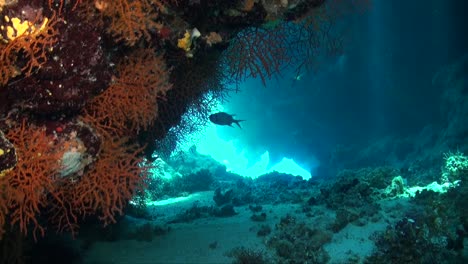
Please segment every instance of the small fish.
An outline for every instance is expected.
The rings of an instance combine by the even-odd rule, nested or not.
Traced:
[[[209,117],[210,121],[215,124],[220,125],[227,125],[232,127],[232,124],[235,123],[241,128],[239,122],[246,121],[244,120],[237,120],[232,117],[235,115],[231,115],[224,112],[217,112],[219,113],[211,114]]]

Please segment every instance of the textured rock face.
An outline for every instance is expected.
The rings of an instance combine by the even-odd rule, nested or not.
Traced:
[[[51,32],[49,42],[43,43],[43,37],[29,40],[35,48],[41,48],[40,52],[34,51],[34,58],[20,54],[17,59],[16,66],[26,64],[30,60],[35,59],[39,60],[40,65],[32,70],[31,74],[27,74],[13,78],[8,85],[8,98],[12,101],[19,103],[34,113],[42,115],[65,114],[75,114],[79,112],[89,98],[106,88],[111,76],[110,64],[103,49],[103,40],[101,34],[102,29],[93,18],[85,20],[75,12],[70,13],[65,17],[60,17],[55,13],[34,2],[26,1],[18,1],[18,3],[4,11],[2,16],[22,18],[23,24],[29,16],[32,21],[49,21],[49,27],[43,29]]]

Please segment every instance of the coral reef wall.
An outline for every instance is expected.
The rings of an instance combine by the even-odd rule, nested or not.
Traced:
[[[156,139],[163,139],[171,128],[180,124],[182,115],[191,107],[201,117],[205,117],[209,110],[205,95],[209,92],[216,97],[224,97],[226,90],[226,82],[237,84],[249,77],[260,77],[265,81],[289,66],[301,67],[311,60],[315,46],[310,44],[312,33],[321,22],[318,10],[326,1],[310,0],[283,1],[100,0],[14,0],[0,2],[0,237],[8,230],[38,239],[49,229],[75,234],[85,219],[90,217],[99,219],[104,225],[115,223],[134,194],[142,189],[151,166],[149,162],[156,147]],[[293,43],[298,43],[309,56],[302,57],[284,52]],[[299,41],[291,42],[285,36],[275,42],[276,37],[288,34],[292,27],[284,25],[293,25]],[[333,0],[334,6],[348,7],[347,1]],[[368,1],[356,0],[353,4],[366,6]],[[189,130],[179,129],[181,135]]]

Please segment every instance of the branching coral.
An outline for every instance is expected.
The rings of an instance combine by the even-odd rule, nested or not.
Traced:
[[[259,77],[265,85],[266,80],[288,67],[293,67],[299,72],[305,67],[309,67],[318,64],[320,56],[324,54],[331,55],[338,55],[342,50],[342,40],[343,32],[339,32],[334,24],[346,14],[360,10],[365,10],[370,4],[370,0],[355,0],[351,1],[339,0],[325,1],[321,0],[292,2],[272,0],[262,0],[262,5],[267,11],[269,22],[264,24],[260,27],[252,27],[240,32],[231,42],[229,47],[225,52],[224,63],[227,67],[230,76],[233,82],[237,83],[251,77]],[[293,23],[284,21],[295,21]]]
[[[231,44],[226,53],[225,61],[229,71],[229,75],[233,78],[234,82],[239,82],[251,77],[260,77],[264,85],[266,80],[275,74],[280,72],[281,68],[287,64],[291,58],[287,55],[288,44],[286,32],[276,29],[270,30],[257,27],[253,27],[240,32]]]
[[[100,1],[94,1],[96,8],[106,17],[110,18],[110,24],[107,28],[107,32],[113,37],[116,42],[122,41],[129,46],[134,46],[142,37],[148,41],[150,38],[150,30],[156,29],[159,25],[154,21],[157,17],[157,7],[162,7],[162,5],[159,1],[143,0],[120,0],[118,1],[102,0]]]
[[[146,176],[146,167],[141,166],[142,159],[138,157],[141,150],[127,145],[126,138],[113,141],[107,141],[103,148],[101,155],[95,166],[80,182],[76,187],[77,199],[76,204],[82,215],[92,215],[99,213],[100,219],[105,225],[116,222],[115,217],[116,214],[123,214],[123,209],[138,189],[143,187],[143,183]]]
[[[51,47],[57,40],[57,32],[55,27],[58,20],[55,14],[50,18],[44,17],[39,12],[33,21],[22,20],[19,18],[11,18],[7,16],[3,18],[6,22],[2,28],[3,30],[0,35],[0,85],[6,85],[10,78],[14,77],[22,73],[28,76],[32,74],[34,69],[39,68],[47,61],[47,55]],[[25,64],[18,69],[16,65],[19,55],[25,60]]]
[[[171,73],[171,81],[173,88],[167,92],[166,99],[158,104],[159,110],[159,115],[156,123],[157,131],[162,134],[156,135],[148,142],[155,142],[155,140],[165,137],[163,141],[159,141],[157,149],[159,154],[165,151],[169,152],[175,145],[177,141],[187,140],[186,135],[193,134],[205,125],[211,110],[219,100],[223,100],[228,90],[225,84],[225,73],[219,65],[218,56],[200,56],[199,52],[197,57],[187,58],[186,55],[178,50],[179,54],[183,58],[176,61],[180,64],[174,65],[174,69]],[[170,130],[171,126],[176,128]]]
[[[148,167],[143,166],[142,160],[139,156],[142,149],[128,143],[126,138],[119,139],[114,138],[105,141],[98,159],[87,173],[80,178],[78,182],[63,180],[60,189],[56,191],[55,201],[51,203],[52,208],[51,212],[51,217],[59,231],[68,230],[72,232],[76,231],[78,227],[77,222],[78,218],[94,215],[99,215],[99,218],[105,225],[116,222],[115,216],[123,214],[123,210],[127,203],[137,191],[144,187],[143,183],[147,177]]]
[[[18,225],[22,233],[27,234],[31,224],[33,228],[33,235],[36,239],[37,234],[44,235],[44,229],[39,222],[38,217],[42,209],[47,206],[47,194],[53,192],[56,187],[54,183],[54,179],[59,168],[59,164],[57,161],[60,157],[62,153],[54,151],[52,138],[46,134],[45,130],[26,123],[24,119],[21,125],[10,130],[6,135],[7,137],[15,146],[18,158],[17,166],[2,179],[0,189],[0,196],[5,204],[9,211],[10,225]]]
[[[168,81],[168,71],[162,57],[155,55],[153,50],[149,49],[144,49],[131,54],[118,65],[118,75],[110,86],[103,93],[96,97],[86,109],[85,121],[95,126],[101,134],[106,134],[110,132],[116,135],[123,135],[131,133],[137,133],[141,130],[146,130],[156,119],[158,115],[158,106],[157,102],[159,98],[163,98],[165,94],[171,87]]]
[[[66,21],[59,17],[53,29],[57,34],[55,43],[46,49],[45,57],[46,61],[34,69],[31,75],[23,75],[13,79],[8,83],[8,87],[4,89],[5,94],[11,103],[22,106],[22,108],[43,116],[75,115],[80,112],[88,100],[103,90],[107,86],[112,74],[112,67],[103,45],[104,41],[101,36],[104,29],[95,23],[99,19],[92,17],[86,20],[78,16],[78,10],[74,12],[66,12]],[[25,10],[31,13],[43,12],[45,16],[53,12],[45,8],[25,6],[21,3],[12,10],[7,11],[18,17]],[[17,65],[24,65],[25,59],[18,53],[18,60]]]
[[[20,231],[26,235],[31,229],[35,240],[38,235],[44,235],[46,226],[51,224],[39,220],[49,219],[59,231],[67,231],[75,232],[78,228],[78,222],[81,218],[92,215],[98,215],[105,225],[116,222],[115,215],[123,213],[123,209],[136,191],[143,187],[148,167],[143,166],[140,155],[142,148],[128,142],[128,138],[114,138],[105,140],[99,152],[99,158],[92,164],[81,161],[86,167],[85,172],[78,177],[72,177],[61,175],[62,160],[70,145],[75,145],[76,137],[66,137],[62,140],[56,136],[47,135],[45,129],[33,125],[23,121],[21,125],[13,128],[6,135],[15,146],[18,156],[18,163],[16,167],[0,179],[0,236],[5,229],[6,219],[10,219],[8,225],[13,227],[18,226]],[[82,138],[86,137],[85,132],[78,132]],[[70,173],[79,173],[75,171]]]
[[[156,0],[64,0],[32,1],[22,0],[0,1],[0,86],[3,86],[0,108],[1,123],[8,120],[7,138],[14,146],[18,159],[15,169],[5,171],[0,180],[0,234],[8,224],[25,234],[42,235],[49,219],[60,231],[76,231],[83,216],[98,215],[105,225],[116,221],[116,216],[123,213],[123,208],[141,186],[147,174],[147,168],[140,166],[142,151],[152,152],[154,148],[144,147],[167,135],[170,128],[180,124],[184,113],[192,111],[194,118],[181,125],[176,133],[182,134],[193,130],[207,119],[207,115],[214,98],[222,98],[225,78],[224,66],[228,66],[231,80],[238,82],[250,77],[260,77],[264,82],[292,61],[288,37],[298,32],[286,27],[264,27],[265,18],[282,18],[288,14],[292,1],[198,1]],[[201,39],[195,39],[192,34],[182,40],[178,49],[178,41],[186,31],[196,28],[200,29]],[[13,116],[27,116],[29,121],[18,124]],[[220,63],[220,53],[230,45],[224,63]],[[302,45],[310,40],[299,34]],[[316,0],[312,2],[319,6],[323,0]],[[80,125],[79,118],[89,126]],[[283,5],[279,8],[275,7],[276,2]],[[115,69],[114,62],[119,62]]]

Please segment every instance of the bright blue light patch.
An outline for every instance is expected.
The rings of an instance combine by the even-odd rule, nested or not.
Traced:
[[[295,163],[293,159],[283,158],[280,162],[274,165],[270,170],[271,171],[277,171],[283,173],[288,173],[293,175],[302,176],[303,179],[307,180],[311,178],[311,176],[310,172],[301,167],[296,163]]]
[[[254,178],[273,171],[277,171],[283,173],[288,173],[294,175],[303,177],[305,180],[310,179],[311,175],[310,172],[302,168],[291,159],[283,158],[279,163],[275,164],[268,169],[269,161],[269,153],[265,152],[255,164],[249,166],[249,161],[245,156],[243,151],[239,151],[234,145],[232,141],[225,141],[218,136],[216,125],[210,124],[202,131],[199,134],[190,136],[193,140],[184,146],[179,146],[179,149],[186,150],[191,147],[193,142],[197,142],[195,144],[197,151],[201,154],[210,156],[215,160],[225,165],[228,171],[244,176]]]
[[[247,177],[256,178],[264,174],[275,171],[282,173],[286,173],[301,177],[306,180],[310,179],[311,175],[309,171],[301,167],[291,159],[284,158],[278,163],[271,166],[268,151],[262,154],[258,160],[253,165],[247,158],[244,152],[239,146],[235,147],[233,141],[225,141],[219,137],[219,133],[222,129],[218,126],[209,122],[207,126],[202,130],[192,135],[187,135],[185,142],[178,142],[177,151],[187,151],[194,145],[199,153],[203,155],[208,155],[218,162],[225,165],[228,171]],[[224,107],[219,103],[211,109],[212,113],[225,111]]]

